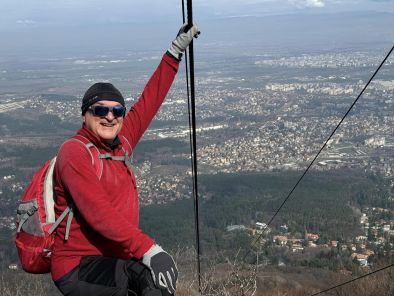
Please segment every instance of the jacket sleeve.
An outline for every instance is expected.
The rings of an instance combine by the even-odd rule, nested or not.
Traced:
[[[59,152],[56,167],[56,171],[60,178],[63,186],[71,195],[78,212],[85,220],[91,228],[105,237],[110,240],[120,243],[122,247],[129,251],[131,256],[141,258],[149,249],[154,243],[152,239],[141,231],[138,227],[132,224],[120,214],[107,199],[105,190],[99,180],[91,161],[91,157],[86,147],[77,142],[69,141],[63,145]]]
[[[153,119],[165,98],[172,84],[179,67],[179,61],[165,53],[159,65],[145,87],[141,96],[138,100],[132,107],[124,119],[124,125],[121,133],[129,139],[132,146],[134,148]]]

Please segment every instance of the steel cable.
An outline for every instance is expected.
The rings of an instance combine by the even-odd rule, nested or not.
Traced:
[[[313,294],[310,296],[314,296],[322,294],[335,289],[339,287],[341,287],[356,281],[369,276],[376,273],[392,267],[394,266],[394,264],[391,264],[387,266],[376,270],[366,274],[353,279],[342,283],[329,288]]]

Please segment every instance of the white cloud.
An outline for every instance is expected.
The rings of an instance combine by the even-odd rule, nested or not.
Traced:
[[[325,5],[324,1],[322,0],[306,0],[305,3],[306,1],[306,6],[311,7],[324,7]]]
[[[305,7],[320,8],[325,6],[325,0],[289,0],[289,3],[295,6],[300,8]]]
[[[24,20],[17,20],[16,23],[18,24],[29,25],[36,24],[36,22],[32,20],[26,19]]]

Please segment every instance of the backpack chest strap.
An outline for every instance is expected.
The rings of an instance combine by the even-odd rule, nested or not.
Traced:
[[[125,154],[121,156],[116,156],[109,153],[102,154],[98,154],[98,157],[101,159],[109,159],[117,161],[123,161],[127,167],[131,170],[133,170],[132,163],[132,158],[131,154],[129,157],[127,149],[126,151],[125,149]]]
[[[116,156],[109,154],[111,153],[108,153],[104,154],[99,154],[99,158],[102,159],[109,159],[119,161],[125,161],[126,157],[124,156]]]

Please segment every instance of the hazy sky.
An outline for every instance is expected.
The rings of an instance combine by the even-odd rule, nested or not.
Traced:
[[[122,0],[60,0],[0,0],[1,13],[0,24],[0,29],[5,31],[34,26],[52,26],[57,25],[64,26],[77,25],[75,26],[103,23],[149,22],[181,19],[181,0],[146,0],[142,1]],[[306,12],[315,13],[351,11],[377,11],[394,12],[394,0],[194,0],[194,19],[217,18],[244,15],[264,15]]]
[[[5,55],[45,52],[56,54],[62,51],[67,52],[117,49],[122,50],[165,49],[176,33],[182,21],[182,0],[145,0],[141,1],[119,0],[0,0],[0,37],[1,43],[0,58]],[[303,45],[308,47],[312,45],[324,48],[328,46],[346,46],[345,41],[351,44],[360,43],[393,42],[394,16],[380,12],[394,13],[394,0],[194,0],[193,5],[194,19],[203,31],[198,45],[208,48],[227,48],[246,43],[253,47],[264,45],[281,48],[286,46],[290,48]],[[265,16],[257,18],[244,16]]]

